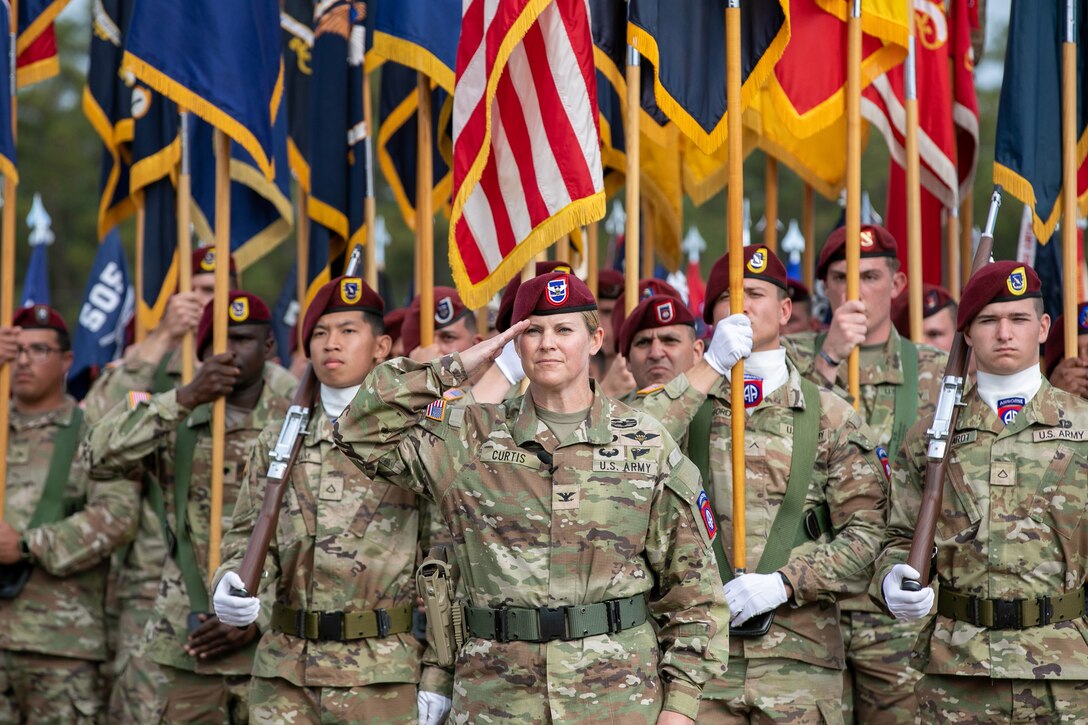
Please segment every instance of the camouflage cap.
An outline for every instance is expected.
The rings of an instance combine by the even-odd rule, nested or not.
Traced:
[[[867,258],[885,257],[898,259],[898,245],[894,236],[885,228],[879,225],[866,224],[861,226],[860,237],[860,258]],[[844,226],[835,229],[828,237],[820,254],[816,270],[816,279],[825,279],[830,265],[834,262],[845,259],[846,249],[846,230]]]
[[[323,285],[318,291],[309,305],[302,326],[302,337],[305,353],[309,358],[309,343],[319,319],[326,314],[352,310],[371,313],[384,318],[384,303],[381,297],[376,293],[359,277],[338,277]]]
[[[234,327],[258,324],[269,324],[271,320],[271,313],[265,302],[255,294],[237,290],[231,290],[228,297],[229,301],[227,312],[228,327]],[[214,300],[205,306],[198,327],[196,348],[198,359],[202,360],[205,348],[212,342],[214,326],[213,320],[214,314]]]
[[[983,308],[992,303],[1012,301],[1031,298],[1041,298],[1041,281],[1033,268],[1020,262],[1008,260],[1004,260],[988,264],[970,279],[962,292],[957,318],[957,329],[963,331]]]
[[[771,283],[788,292],[788,280],[785,267],[775,253],[762,244],[744,246],[744,256],[743,277],[747,279],[757,279]],[[713,325],[713,308],[719,297],[729,290],[729,254],[727,253],[714,263],[707,281],[707,285],[703,316],[707,325]]]
[[[17,310],[13,318],[13,326],[25,329],[51,329],[64,334],[69,334],[65,321],[58,311],[48,305],[32,305]]]
[[[696,320],[694,315],[680,299],[669,295],[655,295],[643,299],[626,319],[617,335],[619,352],[626,357],[629,353],[635,335],[640,331],[678,325],[687,325],[694,328]]]
[[[516,297],[511,323],[513,325],[534,315],[548,315],[582,311],[598,310],[597,303],[586,284],[571,273],[557,271],[535,277],[521,285]]]

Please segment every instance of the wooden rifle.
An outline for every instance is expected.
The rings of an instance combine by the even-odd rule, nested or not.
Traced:
[[[928,442],[926,471],[921,505],[907,563],[920,574],[920,581],[903,579],[902,588],[908,591],[918,591],[931,580],[931,563],[935,553],[934,545],[936,525],[942,508],[943,490],[947,467],[949,444],[957,424],[971,352],[962,331],[958,331],[954,337],[931,425],[927,432]],[[994,229],[1001,200],[1002,188],[998,186],[993,190],[986,226],[974,255],[971,270],[972,277],[991,261]]]
[[[246,589],[231,591],[237,596],[256,596],[273,534],[277,528],[280,510],[292,470],[305,438],[313,407],[317,399],[319,385],[311,363],[307,366],[281,428],[274,447],[270,452],[270,462],[266,476],[267,482],[263,502],[238,573]],[[352,252],[345,270],[344,276],[358,276],[362,265],[362,250],[357,246]]]

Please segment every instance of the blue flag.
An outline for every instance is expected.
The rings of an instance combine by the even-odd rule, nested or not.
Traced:
[[[24,281],[22,296],[20,306],[26,307],[38,304],[51,305],[51,299],[48,269],[47,244],[37,244],[33,246]]]
[[[73,339],[73,363],[68,375],[68,392],[81,400],[106,364],[120,357],[124,351],[126,326],[133,316],[134,304],[134,292],[130,283],[123,247],[117,231],[113,229],[99,246],[93,267],[87,283]]]
[[[0,133],[0,174],[13,177],[17,181],[15,144],[12,123],[8,120],[12,118],[11,102],[12,94],[10,73],[4,72],[0,74]],[[0,58],[9,59],[10,49],[11,6],[9,0],[0,0]]]
[[[291,352],[294,346],[292,338],[295,334],[299,316],[299,308],[297,290],[297,263],[291,267],[272,311],[272,325],[276,343],[277,355],[283,367],[291,367]]]
[[[283,90],[280,26],[280,3],[276,0],[249,0],[245,2],[223,2],[219,0],[142,0],[135,5],[126,40],[124,66],[146,84],[223,131],[248,152],[266,178],[274,179],[275,135],[273,128]]]
[[[288,144],[288,156],[292,171],[302,189],[308,194],[310,190],[310,115],[309,104],[310,82],[313,74],[312,63],[313,33],[312,25],[314,8],[314,0],[284,0],[280,15],[280,24],[282,29],[284,68],[284,88],[287,110]]]

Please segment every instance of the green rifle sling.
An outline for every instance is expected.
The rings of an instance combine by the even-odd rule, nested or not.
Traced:
[[[66,517],[67,509],[64,493],[70,477],[70,471],[81,437],[81,430],[84,417],[81,409],[74,407],[68,425],[58,427],[51,459],[42,496],[39,500],[28,526],[28,530],[59,521]]]

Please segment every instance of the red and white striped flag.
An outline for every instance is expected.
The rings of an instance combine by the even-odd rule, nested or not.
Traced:
[[[483,305],[534,256],[577,227],[602,218],[605,212],[594,59],[587,0],[555,0],[542,8],[529,0],[464,0],[453,109],[453,169],[454,197],[450,226],[450,260],[456,285],[464,302],[473,309]]]

